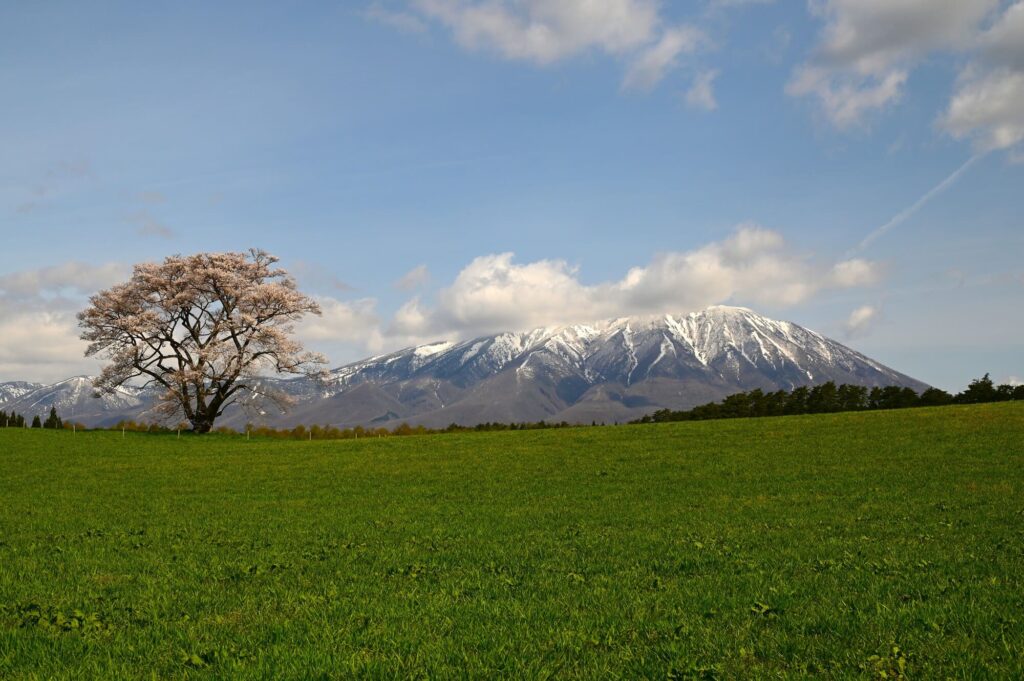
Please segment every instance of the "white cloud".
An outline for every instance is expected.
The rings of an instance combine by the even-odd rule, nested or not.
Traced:
[[[577,269],[562,259],[517,263],[510,252],[476,257],[427,304],[417,295],[406,302],[388,319],[378,311],[375,298],[344,301],[329,295],[316,295],[323,316],[307,316],[296,325],[296,335],[308,348],[328,354],[334,364],[426,341],[463,338],[475,334],[588,321],[636,314],[683,313],[723,302],[779,307],[797,304],[825,290],[871,286],[881,278],[878,264],[861,259],[822,263],[793,249],[778,232],[753,224],[742,224],[727,238],[692,250],[657,254],[648,264],[631,268],[620,278],[596,284],[584,284]],[[85,296],[125,278],[127,268],[116,264],[95,267],[73,262],[53,267],[10,274],[0,278],[0,379],[55,380],[77,373],[95,373],[99,365],[82,357],[86,345],[79,339],[74,314],[84,306]],[[426,283],[426,267],[414,268],[405,278]]]
[[[825,24],[817,53],[810,62],[797,69],[785,91],[792,96],[811,96],[817,99],[826,117],[838,128],[846,129],[862,122],[867,114],[884,108],[899,100],[911,68],[929,53],[936,51],[959,51],[971,48],[984,19],[998,6],[1000,0],[822,0],[811,5],[815,12],[824,18]]]
[[[844,326],[848,337],[861,336],[868,332],[871,326],[876,322],[879,315],[879,311],[877,307],[870,305],[864,305],[852,311]]]
[[[296,327],[296,334],[300,340],[319,350],[326,351],[353,346],[373,352],[379,351],[383,343],[383,339],[380,329],[380,320],[376,311],[376,300],[369,298],[345,302],[329,296],[314,296],[322,311],[321,316],[307,315]]]
[[[428,28],[427,24],[419,17],[409,12],[390,9],[379,1],[373,1],[363,12],[364,17],[388,26],[401,32],[413,34],[424,33]]]
[[[859,76],[836,73],[828,69],[807,66],[798,70],[786,87],[787,94],[794,96],[815,96],[825,116],[836,127],[845,130],[861,123],[868,112],[881,109],[898,101],[907,78],[907,72],[902,70],[892,70],[879,76]]]
[[[849,288],[874,285],[880,281],[881,275],[880,267],[877,263],[860,258],[855,258],[836,263],[831,269],[828,281],[831,285],[837,288]]]
[[[58,381],[73,375],[98,373],[98,362],[84,358],[86,343],[78,339],[75,316],[73,311],[20,310],[11,312],[5,310],[0,317],[0,337],[3,341],[0,345],[0,380],[28,380],[48,383]]]
[[[708,70],[697,74],[690,88],[685,94],[685,98],[687,105],[693,108],[709,111],[717,110],[718,105],[714,93],[714,82],[718,75],[718,71],[714,70]]]
[[[962,76],[959,85],[940,124],[957,139],[969,138],[973,140],[977,151],[981,152],[1011,148],[1024,140],[1024,71],[1013,71],[1006,67],[981,73],[969,68]]]
[[[941,127],[957,139],[971,139],[978,152],[1010,149],[1024,141],[1024,1],[1011,5],[979,39],[980,50],[976,57],[961,73],[947,110],[939,121]]]
[[[998,6],[1000,0],[826,0],[820,11],[827,18],[819,53],[824,63],[863,74],[881,74],[899,63],[917,59],[933,50],[961,49],[970,46],[978,27],[988,14]]]
[[[545,324],[569,314],[592,316],[597,312],[587,290],[577,279],[575,270],[562,260],[543,260],[522,265],[513,263],[513,253],[477,257],[458,274],[453,284],[440,292],[438,306],[432,309],[424,309],[417,300],[401,310],[395,321],[394,331],[411,335],[462,334],[504,329],[524,329]]]
[[[777,232],[752,224],[740,225],[729,238],[691,251],[661,253],[645,266],[631,268],[620,280],[590,285],[581,282],[577,269],[562,260],[543,260],[523,264],[515,263],[511,253],[478,257],[460,272],[453,283],[439,292],[435,306],[426,306],[417,298],[406,304],[393,320],[388,333],[430,339],[587,321],[635,314],[680,313],[697,310],[716,303],[736,302],[775,306],[795,305],[826,289],[869,286],[881,277],[878,266],[863,259],[822,265],[794,251]]]
[[[28,380],[46,382],[60,380],[72,375],[98,373],[102,363],[83,356],[88,343],[79,339],[76,314],[87,305],[86,297],[129,277],[129,267],[115,263],[95,266],[77,262],[67,262],[60,265],[11,273],[0,277],[0,380]],[[321,316],[307,316],[295,326],[297,337],[311,348],[345,359],[362,356],[367,352],[379,352],[386,342],[401,343],[405,339],[384,337],[374,299],[342,301],[330,296],[314,296],[324,312]],[[298,270],[307,270],[300,261]]]
[[[405,291],[411,291],[421,287],[429,283],[431,276],[429,270],[425,264],[420,264],[409,271],[394,283],[395,288]]]
[[[773,4],[776,0],[711,0],[711,5],[718,7],[736,7],[749,5],[766,4]]]
[[[982,52],[986,55],[987,59],[997,64],[1016,69],[1024,69],[1024,2],[1018,1],[1007,9],[1005,13],[982,35],[980,41]]]
[[[1008,384],[1012,386],[1017,386],[1024,385],[1024,379],[1016,376],[1011,375],[1005,380],[1000,383]]]
[[[75,261],[70,261],[62,264],[38,269],[19,271],[0,276],[0,300],[12,304],[18,300],[22,305],[31,306],[35,298],[44,297],[52,298],[63,293],[70,291],[81,294],[91,294],[116,282],[128,272],[126,267],[115,262],[97,266]]]
[[[705,40],[703,33],[692,26],[679,26],[665,31],[660,40],[646,49],[634,58],[623,81],[623,88],[649,91],[662,80],[668,71],[676,67],[680,54],[693,54]]]
[[[451,31],[457,43],[469,50],[491,52],[510,60],[524,61],[543,66],[590,52],[599,52],[624,60],[628,66],[623,88],[646,90],[657,84],[676,64],[680,55],[694,52],[703,41],[703,35],[697,28],[687,25],[665,27],[661,11],[661,3],[656,0],[561,0],[555,3],[545,0],[411,0],[412,9],[428,20],[439,22]]]
[[[554,3],[541,0],[473,2],[458,0],[416,0],[416,6],[427,15],[443,22],[452,30],[460,44],[471,49],[493,49],[508,58],[547,64],[596,47],[613,55],[638,48],[651,41],[659,20],[657,4],[650,0],[608,0],[601,2],[586,0],[564,0]]]
[[[939,127],[957,139],[971,140],[977,153],[1008,149],[1013,159],[1016,147],[1024,140],[1024,0],[1007,3],[996,0],[822,0],[811,7],[825,22],[815,57],[796,69],[785,89],[790,96],[815,98],[828,121],[841,130],[861,125],[868,116],[899,101],[912,69],[931,53],[968,54],[970,61],[960,74],[945,112],[938,118]]]
[[[96,266],[78,262],[68,262],[60,265],[11,273],[0,277],[0,380],[31,380],[47,382],[59,380],[75,374],[96,373],[99,363],[84,358],[85,343],[79,339],[75,314],[84,304],[85,297],[123,278],[128,268],[114,263]]]

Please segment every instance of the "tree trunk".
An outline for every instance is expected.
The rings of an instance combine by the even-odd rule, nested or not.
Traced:
[[[212,419],[200,419],[198,418],[192,421],[192,429],[193,433],[200,434],[208,433],[212,429],[213,423]]]

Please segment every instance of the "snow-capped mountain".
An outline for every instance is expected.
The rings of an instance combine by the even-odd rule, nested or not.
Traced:
[[[404,420],[432,425],[488,421],[563,420],[580,422],[628,420],[664,407],[685,408],[749,389],[779,390],[831,381],[871,386],[900,385],[922,390],[927,386],[821,335],[790,322],[775,321],[744,308],[717,306],[684,316],[629,317],[590,324],[536,329],[525,333],[505,333],[457,343],[435,343],[361,361],[335,370],[323,392],[324,398],[300,407],[291,416],[296,422],[345,424]]]
[[[5,404],[19,398],[24,395],[44,386],[44,384],[19,381],[8,382],[0,383],[0,409]]]
[[[111,394],[101,393],[92,386],[94,377],[78,376],[50,385],[36,385],[35,389],[24,392],[13,399],[0,403],[0,408],[30,417],[38,415],[44,418],[53,406],[65,421],[72,420],[93,425],[110,425],[123,418],[131,418],[147,406],[150,402],[140,389],[130,386],[121,387]]]
[[[588,324],[543,328],[521,333],[504,333],[461,342],[438,342],[375,357],[338,368],[321,384],[305,379],[265,380],[266,385],[291,395],[296,404],[288,414],[228,412],[218,424],[240,427],[249,420],[279,426],[292,424],[393,425],[404,421],[442,427],[452,422],[467,425],[488,421],[515,422],[529,421],[610,422],[630,420],[662,408],[683,409],[750,389],[777,390],[832,381],[870,386],[901,385],[923,390],[926,385],[891,369],[839,343],[793,323],[771,320],[745,308],[717,306],[684,316],[630,317]],[[24,414],[42,413],[54,404],[66,420],[73,404],[77,420],[108,423],[143,413],[151,404],[149,397],[129,388],[118,394],[93,398],[90,379],[82,377],[32,391],[7,405]]]

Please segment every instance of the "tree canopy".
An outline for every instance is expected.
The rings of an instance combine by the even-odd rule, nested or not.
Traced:
[[[162,389],[159,413],[167,419],[185,418],[196,432],[207,433],[226,408],[237,403],[253,408],[269,400],[282,409],[288,405],[286,397],[259,385],[259,377],[266,373],[317,374],[326,360],[321,355],[307,352],[292,337],[295,323],[306,314],[321,314],[317,302],[298,291],[294,280],[285,270],[275,267],[278,258],[254,248],[247,253],[203,253],[187,256],[174,255],[161,262],[135,265],[131,279],[90,297],[90,306],[78,315],[81,337],[90,343],[86,354],[111,360],[94,384],[97,389],[109,392],[135,378]]]
[[[760,389],[733,394],[718,402],[712,402],[684,410],[661,409],[634,422],[642,423],[827,413],[847,411],[900,409],[923,406],[942,406],[952,404],[970,404],[1011,400],[1024,400],[1024,385],[1015,386],[1007,384],[995,386],[987,373],[982,378],[973,380],[967,388],[956,396],[932,386],[919,394],[909,387],[889,386],[868,388],[864,386],[849,384],[837,385],[830,381],[811,387],[801,386],[788,391],[764,392]]]

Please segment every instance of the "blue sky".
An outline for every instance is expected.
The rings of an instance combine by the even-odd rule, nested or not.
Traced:
[[[1024,146],[1024,3],[993,0],[868,0],[659,2],[640,0],[542,2],[538,0],[367,1],[334,3],[171,3],[8,3],[0,7],[0,197],[0,379],[53,380],[96,368],[82,357],[72,318],[87,294],[124,278],[131,264],[176,253],[261,247],[275,254],[324,305],[324,317],[300,329],[303,338],[337,364],[416,342],[529,326],[583,321],[582,316],[689,311],[713,303],[739,304],[814,328],[926,382],[955,390],[987,370],[998,380],[1024,378]],[[903,214],[890,228],[859,250],[866,236]],[[967,163],[955,180],[916,205]]]

